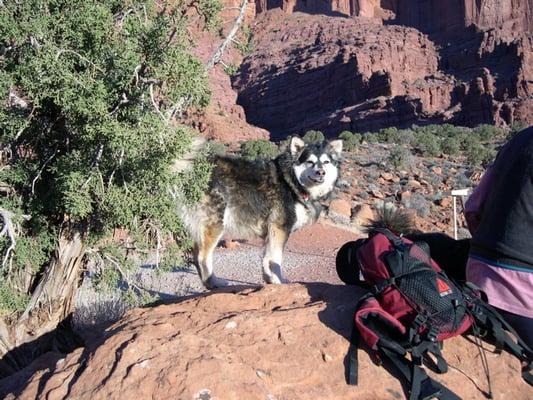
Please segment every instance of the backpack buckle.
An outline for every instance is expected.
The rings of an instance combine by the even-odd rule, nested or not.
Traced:
[[[372,286],[370,290],[374,295],[378,295],[379,294],[387,287],[395,284],[396,280],[394,276],[390,278],[382,281]]]
[[[436,342],[439,331],[438,330],[435,326],[432,326],[429,330],[427,334],[427,338],[432,342]]]
[[[428,319],[428,317],[422,314],[418,314],[412,323],[417,331],[418,329],[419,331],[420,327],[424,326]]]

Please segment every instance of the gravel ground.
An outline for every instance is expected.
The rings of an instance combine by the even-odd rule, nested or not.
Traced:
[[[283,273],[287,280],[293,282],[326,282],[336,284],[342,284],[338,278],[335,269],[335,256],[338,248],[348,240],[354,240],[356,234],[345,229],[325,224],[315,224],[297,232],[291,236],[284,252]],[[261,259],[263,252],[262,242],[252,242],[240,243],[234,248],[218,247],[214,253],[214,268],[217,275],[228,280],[230,285],[262,285]],[[180,298],[205,292],[194,266],[187,265],[166,273],[156,273],[148,260],[147,264],[140,267],[129,279],[138,285],[146,289],[163,300],[179,300]],[[77,294],[74,322],[81,329],[119,319],[126,309],[118,293],[100,293],[94,290],[90,279],[85,279]]]

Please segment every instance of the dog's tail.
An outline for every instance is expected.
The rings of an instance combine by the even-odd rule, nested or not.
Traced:
[[[414,227],[414,222],[411,215],[404,211],[399,209],[391,203],[383,203],[376,208],[375,218],[363,226],[363,230],[366,234],[375,229],[387,229],[399,235],[407,235],[419,232]]]
[[[192,164],[197,157],[205,148],[206,144],[206,140],[199,136],[195,136],[192,141],[191,147],[188,152],[181,157],[181,158],[174,161],[171,167],[172,171],[176,173],[180,173],[192,168]]]

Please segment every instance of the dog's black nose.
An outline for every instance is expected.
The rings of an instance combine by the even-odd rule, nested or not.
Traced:
[[[320,169],[316,171],[317,175],[322,177],[325,176],[325,171],[322,169]]]

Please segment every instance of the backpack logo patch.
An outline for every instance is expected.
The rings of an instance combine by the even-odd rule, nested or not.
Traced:
[[[437,279],[437,287],[440,297],[443,297],[452,293],[452,290],[448,284],[444,281],[438,278]]]

